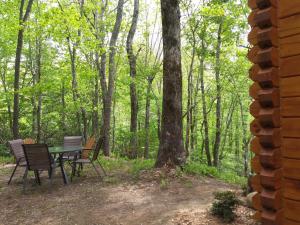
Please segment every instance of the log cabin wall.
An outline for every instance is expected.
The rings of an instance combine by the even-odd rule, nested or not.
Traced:
[[[265,225],[300,225],[300,0],[248,0],[249,6],[252,11],[248,18],[251,29],[248,38],[252,48],[247,56],[253,65],[249,72],[251,78],[254,82],[250,89],[250,95],[254,99],[250,107],[250,112],[254,118],[250,126],[251,131],[254,136],[251,142],[251,150],[256,155],[252,160],[252,169],[256,174],[252,179],[253,188],[259,193],[254,197],[254,206],[257,212],[255,217]]]

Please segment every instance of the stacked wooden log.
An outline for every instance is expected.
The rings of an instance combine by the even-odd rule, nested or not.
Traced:
[[[251,140],[251,150],[256,154],[252,161],[252,169],[256,174],[252,180],[252,185],[258,193],[253,199],[253,204],[257,211],[256,216],[263,224],[274,225],[279,225],[283,224],[283,214],[282,171],[281,136],[280,90],[279,89],[280,80],[279,71],[279,55],[278,24],[278,0],[248,0],[249,6],[252,10],[248,20],[251,27],[251,31],[248,37],[249,41],[253,46],[248,55],[249,60],[253,63],[250,73],[250,77],[254,82],[250,89],[250,95],[254,100],[250,107],[250,111],[254,119],[250,127],[252,133],[255,137]]]
[[[281,100],[282,142],[283,167],[284,211],[284,216],[285,218],[284,225],[300,225],[300,1],[290,0],[282,0],[278,2],[278,14],[279,20],[278,32],[280,49],[279,53],[280,61],[280,90]]]

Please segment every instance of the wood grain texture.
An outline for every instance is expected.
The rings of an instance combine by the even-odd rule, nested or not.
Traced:
[[[252,200],[253,204],[253,208],[260,211],[262,210],[262,208],[260,195],[261,194],[257,193],[253,196]]]
[[[260,176],[261,182],[262,187],[268,189],[273,190],[277,190],[282,188],[282,178],[283,174],[282,169],[273,170],[262,168],[260,172]]]
[[[283,157],[296,159],[300,159],[300,139],[298,138],[283,138],[282,141],[282,153]]]
[[[281,79],[281,97],[300,97],[300,90],[299,86],[300,82],[300,76],[296,76],[294,77],[290,77]],[[299,63],[300,65],[300,60]]]
[[[272,27],[276,27],[278,26],[277,19],[277,11],[275,7],[270,7],[262,10],[254,11],[254,24],[258,26],[261,29]],[[251,20],[250,22],[252,22]]]
[[[258,192],[259,194],[262,190],[262,187],[260,183],[260,175],[258,174],[254,175],[256,176],[252,176],[251,180],[251,184],[254,190]]]
[[[270,7],[270,6],[277,7],[278,3],[277,5],[277,0],[256,0],[256,6],[260,9],[264,9]]]
[[[279,65],[279,56],[278,49],[275,47],[271,47],[271,48],[260,50],[258,51],[257,55],[257,59],[254,58],[256,64],[257,63],[261,68],[278,67]]]
[[[258,33],[260,29],[257,27],[253,27],[249,33],[248,36],[248,42],[252,45],[254,46],[257,45],[258,41]]]
[[[257,34],[257,45],[261,48],[266,48],[274,46],[277,47],[278,45],[278,31],[276,27],[269,27],[271,28],[262,29],[258,29]]]
[[[282,118],[282,122],[281,120],[282,126],[282,136],[285,137],[296,138],[300,138],[300,118]]]
[[[286,58],[282,58],[280,61],[280,76],[283,77],[287,77],[291,76],[300,75],[300,68],[299,64],[300,60],[300,55],[298,56],[294,56]],[[299,18],[300,20],[300,17]]]
[[[279,30],[278,28],[279,37],[282,38],[298,34],[300,33],[300,14],[295,15],[291,16],[290,16],[286,18],[282,19],[279,20]]]
[[[258,96],[260,89],[261,91],[261,88],[259,84],[255,82],[256,83],[253,83],[250,87],[249,91],[249,95],[254,99],[258,99],[260,97]]]
[[[300,97],[291,97],[289,98],[282,98],[281,101],[281,115],[284,117],[300,117]]]
[[[279,40],[280,46],[280,57],[288,57],[298,55],[300,55],[300,34],[296,34],[298,35],[289,36],[289,37],[282,38]]]
[[[255,136],[259,135],[260,132],[262,128],[260,124],[258,119],[253,120],[250,124],[250,129],[251,133]]]
[[[254,64],[256,64],[258,61],[258,53],[260,49],[257,45],[256,45],[252,47],[249,52],[248,51],[247,57],[249,60],[250,61]]]
[[[287,219],[286,217],[284,220],[284,225],[300,225],[300,222],[295,221]]]
[[[292,0],[280,0],[279,3],[279,13],[278,13],[280,18],[283,18],[291,16],[296,14],[300,14],[300,5],[298,1]]]
[[[253,10],[257,8],[256,1],[257,0],[248,0],[248,4],[249,8],[251,8]]]
[[[263,210],[261,214],[261,221],[263,225],[284,225],[283,222],[284,218],[284,214],[283,210],[282,210],[275,212],[271,210]]]
[[[256,26],[256,24],[255,20],[256,14],[258,11],[258,9],[254,9],[253,12],[252,10],[248,17],[248,23],[252,28]]]
[[[251,160],[251,167],[253,171],[257,174],[259,174],[261,170],[261,167],[259,155],[255,155]]]
[[[284,216],[289,219],[292,220],[299,222],[300,222],[300,201],[290,200],[291,199],[286,199],[284,200],[285,208]]]
[[[258,100],[261,106],[264,107],[268,108],[273,107],[279,107],[280,105],[280,97],[279,89],[277,88],[271,88],[273,89],[260,90],[258,93]]]
[[[298,159],[290,159],[284,158],[283,161],[283,174],[285,178],[295,179],[300,180],[300,172],[299,174],[300,168],[300,160]]]
[[[284,188],[284,197],[286,198],[295,200],[300,201],[300,180],[297,180],[285,178],[283,182]]]
[[[254,137],[250,142],[250,150],[254,153],[258,155],[259,155],[262,147],[261,145],[258,137]]]
[[[264,168],[277,169],[282,167],[282,157],[281,150],[280,148],[274,149],[266,149],[262,148],[259,153],[260,161],[261,164]]]
[[[272,210],[280,210],[283,206],[283,195],[281,190],[271,190],[263,189],[261,193],[260,194],[261,200],[261,204],[264,208]]]
[[[261,108],[261,107],[258,101],[254,100],[256,101],[253,101],[250,105],[250,113],[253,117],[257,118],[259,116],[259,112]]]
[[[260,86],[265,89],[267,88],[278,87],[279,85],[279,72],[278,68],[274,67],[269,68],[265,69],[260,69],[258,65],[253,65],[249,71],[249,75],[251,79],[255,82],[259,83]]]
[[[258,119],[261,126],[261,127],[268,128],[276,128],[280,127],[280,109],[279,107],[277,108],[263,108],[259,111],[259,115]]]
[[[273,129],[261,129],[259,135],[258,134],[260,143],[263,146],[261,147],[270,148],[276,148],[280,147],[281,143],[281,133],[280,128],[277,128]]]

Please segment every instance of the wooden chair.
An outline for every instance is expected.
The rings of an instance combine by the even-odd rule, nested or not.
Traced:
[[[37,142],[35,140],[30,138],[27,138],[23,140],[23,143],[26,144],[34,144]]]
[[[100,152],[100,149],[103,143],[103,137],[100,137],[97,142],[95,147],[92,151],[93,153],[92,157],[82,158],[82,157],[78,159],[73,161],[72,172],[71,179],[71,181],[74,175],[75,177],[76,169],[76,165],[91,164],[94,168],[97,174],[102,178],[101,174],[100,173],[96,167],[95,162],[97,162],[103,172],[105,176],[107,176],[106,172],[98,159],[98,156]]]
[[[90,137],[87,141],[86,144],[83,149],[81,154],[81,158],[83,159],[87,159],[88,158],[90,153],[93,149],[95,147],[96,141],[94,136]]]
[[[16,171],[19,166],[24,167],[26,167],[26,160],[24,155],[23,146],[22,148],[23,141],[22,139],[18,139],[16,140],[8,141],[8,143],[10,150],[13,155],[15,159],[16,164],[8,182],[8,186],[10,184],[13,177]]]
[[[63,146],[66,147],[82,146],[82,136],[66,136],[65,138],[64,136],[64,141]],[[75,156],[77,156],[78,153],[70,153],[66,154],[63,158],[65,160],[71,161],[74,160]]]
[[[49,152],[48,147],[46,144],[23,144],[24,153],[27,164],[25,173],[23,177],[23,187],[24,191],[25,191],[27,180],[28,171],[34,171],[36,182],[40,185],[41,183],[39,175],[40,170],[41,171],[48,171],[49,174],[50,184],[52,184],[52,180],[54,172],[55,166],[54,160],[52,158]]]

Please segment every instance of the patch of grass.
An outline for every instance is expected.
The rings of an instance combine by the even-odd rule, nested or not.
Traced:
[[[224,191],[226,192],[218,192],[214,193],[215,197],[215,203],[214,201],[211,210],[212,214],[220,218],[225,222],[228,223],[233,222],[236,216],[235,212],[234,211],[240,203],[240,201],[234,192],[228,191]]]
[[[188,174],[196,175],[207,176],[213,177],[224,181],[228,183],[243,185],[246,184],[248,178],[239,176],[238,175],[232,172],[222,171],[224,170],[218,171],[218,169],[214,167],[210,167],[205,164],[202,164],[198,162],[188,162],[184,167],[184,172]]]
[[[145,170],[149,170],[153,168],[154,166],[155,161],[152,159],[142,160],[144,159],[136,159],[131,161],[131,165],[130,172],[133,176],[138,177],[141,171]]]
[[[9,163],[14,163],[14,158],[11,156],[0,156],[0,165],[11,164]]]
[[[126,169],[127,164],[128,166],[128,161],[126,159],[120,158],[114,158],[102,157],[103,156],[99,157],[99,160],[103,166],[105,170],[110,171],[122,169]]]

